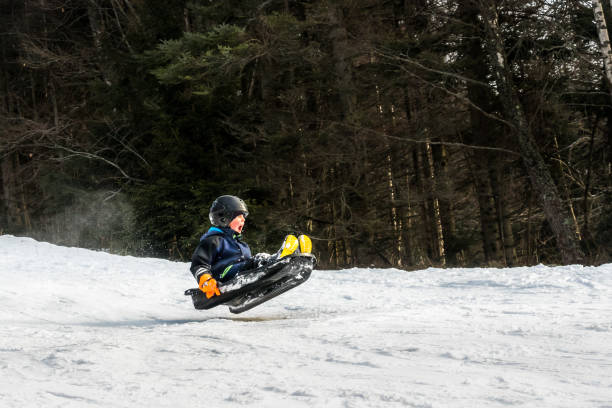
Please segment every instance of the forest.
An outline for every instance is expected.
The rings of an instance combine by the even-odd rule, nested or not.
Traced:
[[[208,212],[213,199],[222,194],[238,195],[248,203],[250,212],[244,234],[253,251],[275,252],[286,233],[310,234],[321,268],[392,267],[408,270],[430,267],[493,266],[501,267],[539,264],[600,264],[612,261],[612,54],[608,31],[612,1],[564,0],[0,0],[0,233],[27,236],[54,243],[128,254],[188,261],[200,237],[209,227]]]

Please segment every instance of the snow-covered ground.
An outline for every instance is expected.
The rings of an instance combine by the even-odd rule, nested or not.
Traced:
[[[412,273],[390,269],[315,270],[307,283],[242,315],[231,315],[225,307],[197,312],[182,292],[194,284],[186,263],[112,255],[83,249],[59,247],[25,238],[0,236],[0,407],[222,407],[242,405],[258,407],[509,407],[612,407],[612,264],[596,267],[569,266],[502,269],[429,269]]]

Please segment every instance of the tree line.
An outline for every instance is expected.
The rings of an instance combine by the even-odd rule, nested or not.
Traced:
[[[524,265],[539,263],[603,263],[611,260],[612,194],[611,179],[612,57],[607,26],[611,5],[602,1],[500,0],[330,0],[208,1],[170,0],[0,0],[0,164],[1,184],[0,233],[23,234],[62,244],[187,260],[208,224],[208,208],[218,194],[235,194],[246,200],[251,210],[244,235],[255,251],[274,251],[286,233],[309,233],[322,267],[374,266],[410,269],[429,266]]]

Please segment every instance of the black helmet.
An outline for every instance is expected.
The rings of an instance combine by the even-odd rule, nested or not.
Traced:
[[[209,218],[212,225],[219,227],[227,227],[234,218],[240,214],[243,214],[246,218],[248,215],[248,210],[244,201],[236,196],[228,195],[224,195],[217,198],[212,205],[209,212]]]

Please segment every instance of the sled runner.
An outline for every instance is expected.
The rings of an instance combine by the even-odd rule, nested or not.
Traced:
[[[261,304],[305,282],[310,276],[317,259],[311,254],[295,254],[283,258],[268,265],[260,267],[239,275],[230,281],[218,284],[220,295],[207,298],[205,293],[198,288],[189,289],[185,291],[185,296],[191,296],[195,310],[209,309],[221,305],[227,305],[232,313],[241,313]]]

